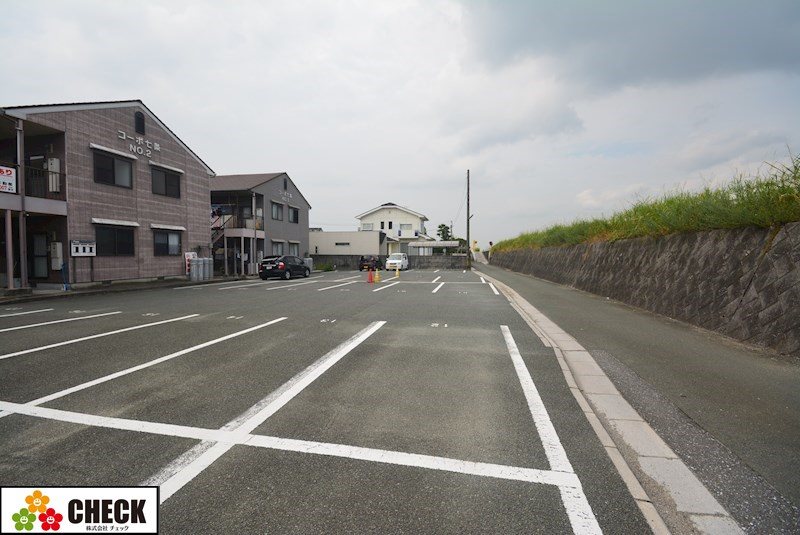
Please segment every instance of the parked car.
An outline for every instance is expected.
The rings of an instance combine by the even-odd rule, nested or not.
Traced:
[[[259,275],[261,279],[265,280],[270,277],[278,277],[287,280],[295,276],[309,277],[311,271],[309,267],[305,264],[303,260],[297,257],[288,255],[282,256],[273,256],[264,258],[259,265]]]
[[[371,255],[361,256],[359,262],[359,271],[362,271],[366,269],[379,270],[383,267],[380,260],[378,257]]]
[[[386,266],[386,270],[395,270],[397,269],[404,270],[408,269],[408,257],[406,253],[393,253],[387,258],[385,266]]]

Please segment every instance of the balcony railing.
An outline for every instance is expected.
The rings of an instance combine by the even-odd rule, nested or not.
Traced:
[[[56,172],[29,167],[25,167],[25,195],[29,196],[62,201],[66,201],[66,177],[65,173]]]

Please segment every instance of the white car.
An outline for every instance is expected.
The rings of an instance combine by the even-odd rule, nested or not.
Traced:
[[[408,269],[408,258],[406,253],[392,253],[387,259],[385,264],[386,270],[398,270],[396,269],[404,270]]]

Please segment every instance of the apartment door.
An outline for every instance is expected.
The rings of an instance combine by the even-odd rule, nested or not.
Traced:
[[[37,233],[32,235],[33,246],[32,250],[33,258],[33,278],[48,278],[48,258],[47,235],[46,233]]]

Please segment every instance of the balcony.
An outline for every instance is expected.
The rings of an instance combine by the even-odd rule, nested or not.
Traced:
[[[25,167],[25,196],[35,197],[52,200],[66,201],[66,175],[63,173],[34,168]]]

